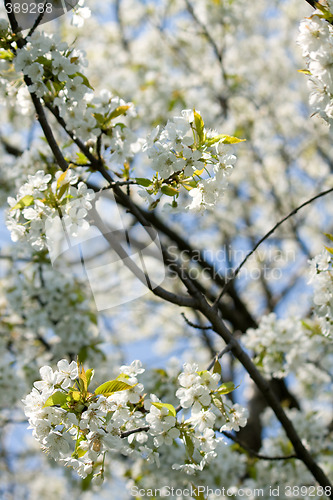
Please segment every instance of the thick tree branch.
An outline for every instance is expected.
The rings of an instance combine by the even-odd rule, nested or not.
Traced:
[[[198,308],[212,324],[215,332],[222,337],[224,341],[232,346],[232,351],[235,356],[240,362],[246,370],[265,398],[267,402],[274,412],[285,431],[295,450],[297,456],[306,466],[321,486],[327,486],[331,488],[331,493],[330,498],[333,498],[333,489],[329,480],[321,468],[317,464],[303,444],[292,423],[287,416],[274,392],[271,388],[269,383],[260,373],[249,357],[218,315],[214,307],[210,306],[202,296]]]

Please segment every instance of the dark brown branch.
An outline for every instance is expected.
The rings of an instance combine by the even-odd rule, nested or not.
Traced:
[[[23,151],[16,147],[10,144],[4,137],[0,137],[0,140],[6,152],[11,155],[17,158],[23,155]]]
[[[321,486],[326,487],[330,487],[332,494],[328,497],[333,498],[333,489],[328,478],[323,471],[317,464],[303,444],[295,429],[293,424],[287,416],[274,392],[270,386],[269,382],[263,377],[248,355],[242,348],[240,344],[232,334],[218,315],[215,308],[210,306],[206,301],[202,296],[198,308],[212,324],[216,333],[228,344],[232,346],[231,351],[244,367],[265,398],[269,406],[271,407],[282,426],[293,446],[297,456],[306,466]]]
[[[122,432],[120,435],[121,438],[125,438],[135,433],[143,432],[147,432],[149,430],[149,426],[145,426],[143,427],[142,427],[134,429],[127,431]]]
[[[211,325],[207,326],[204,326],[197,324],[192,323],[185,315],[186,314],[182,312],[181,315],[184,319],[187,324],[193,328],[203,330],[211,330],[212,328],[212,326]]]
[[[223,348],[211,362],[207,368],[208,371],[213,368],[214,365],[217,360],[222,358],[224,354],[231,351],[233,345],[229,344]]]
[[[57,107],[53,107],[50,103],[45,103],[45,105],[54,116],[63,129],[68,135],[84,154],[91,163],[95,167],[98,162],[97,158],[92,154],[87,146],[78,138],[75,135],[72,131],[68,129],[64,119],[60,116],[59,111]]]
[[[179,306],[195,308],[196,306],[196,299],[190,296],[179,295],[168,291],[160,286],[151,287],[149,278],[133,261],[119,242],[118,238],[108,231],[96,210],[95,209],[93,219],[96,226],[101,232],[103,236],[108,242],[113,250],[116,252],[123,262],[128,268],[145,286],[151,290],[153,294],[171,303],[179,305]]]

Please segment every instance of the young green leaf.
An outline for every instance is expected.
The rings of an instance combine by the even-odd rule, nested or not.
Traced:
[[[324,234],[329,240],[333,242],[333,235],[328,233],[324,233]]]
[[[329,253],[333,254],[333,247],[329,247],[325,246],[325,248]]]
[[[179,190],[177,190],[177,189],[167,185],[163,185],[161,188],[161,192],[166,195],[168,196],[172,196],[172,197],[179,194]]]
[[[62,173],[59,177],[57,181],[56,189],[59,190],[59,189],[63,184],[67,184],[68,183],[64,183],[65,179],[66,179],[67,173],[69,168],[67,168],[67,170]]]
[[[106,382],[99,386],[95,391],[95,395],[102,394],[106,396],[108,396],[116,392],[122,391],[124,390],[128,390],[132,388],[138,384],[130,385],[124,382],[117,380],[112,380],[107,382]]]
[[[152,405],[159,409],[166,408],[168,409],[170,415],[174,417],[176,417],[176,411],[173,405],[172,404],[162,403],[156,402],[158,403],[152,403]]]
[[[221,134],[215,136],[210,138],[206,138],[205,143],[205,145],[209,147],[216,143],[221,141],[225,136]]]
[[[143,178],[135,178],[135,180],[137,183],[138,184],[145,187],[149,187],[152,183],[153,182],[149,179]]]
[[[193,455],[194,449],[194,445],[191,439],[188,435],[188,434],[185,433],[183,434],[185,443],[185,448],[187,456],[191,459]]]
[[[79,391],[71,391],[67,397],[67,399],[71,399],[75,401],[80,401],[81,397],[81,392]]]
[[[215,359],[213,370],[213,373],[217,373],[221,375],[222,370],[220,362],[219,363],[218,359]]]
[[[9,50],[2,49],[1,51],[0,49],[0,59],[4,60],[8,60],[10,61],[14,58],[14,54]]]
[[[122,105],[124,106],[119,106],[114,110],[113,110],[108,119],[108,122],[117,117],[122,115],[126,114],[127,110],[131,107],[128,105]]]
[[[87,388],[88,389],[90,382],[93,377],[94,373],[94,370],[92,369],[87,369],[86,372]]]
[[[45,403],[43,407],[48,407],[57,405],[61,406],[65,404],[67,400],[67,394],[60,391],[57,391],[48,398]]]
[[[81,370],[79,376],[79,380],[81,391],[84,395],[86,395],[88,386],[87,380],[86,373],[83,366],[82,365]]]
[[[85,153],[79,152],[76,153],[77,158],[77,162],[81,164],[81,165],[85,165],[89,163],[88,159],[87,158],[84,154]]]
[[[198,487],[196,486],[192,483],[193,497],[194,495],[195,500],[206,500],[206,498],[203,493],[202,491],[198,491]]]
[[[228,394],[233,391],[235,390],[235,386],[233,382],[226,382],[222,384],[221,385],[215,392],[215,393],[220,394]]]
[[[239,139],[239,138],[227,135],[223,135],[223,143],[226,144],[234,144],[246,141],[246,139]]]
[[[11,208],[11,210],[20,209],[30,206],[34,203],[34,197],[31,195],[26,195],[16,203],[16,205]]]
[[[194,118],[195,128],[198,138],[199,144],[201,144],[203,143],[205,139],[204,126],[204,122],[201,116],[198,112],[194,110]]]
[[[311,75],[311,72],[307,69],[299,69],[298,72],[306,75]]]
[[[94,90],[94,89],[89,82],[89,81],[86,76],[82,73],[81,72],[77,72],[74,74],[68,76],[72,79],[74,79],[74,77],[79,76],[82,78],[82,83],[87,87],[92,90]]]

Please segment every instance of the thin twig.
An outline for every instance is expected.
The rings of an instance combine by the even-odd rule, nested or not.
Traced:
[[[222,63],[222,55],[214,39],[205,25],[198,17],[195,12],[193,7],[189,0],[185,0],[186,5],[189,12],[193,19],[198,25],[201,28],[202,32],[210,44],[213,49],[216,56],[221,65]]]
[[[123,432],[120,435],[121,438],[125,438],[135,433],[143,432],[147,432],[148,431],[150,427],[149,426],[146,426],[138,428]]]
[[[182,312],[181,315],[184,319],[187,324],[192,327],[196,329],[204,330],[208,330],[212,329],[212,326],[210,325],[206,326],[202,326],[198,324],[193,323],[186,317],[185,313]]]
[[[271,456],[263,455],[248,447],[240,440],[237,437],[230,433],[226,431],[222,431],[222,434],[228,438],[236,443],[248,453],[252,456],[253,456],[259,459],[272,461],[283,460],[295,459],[299,459],[299,458],[296,454],[292,454],[284,456]]]
[[[333,192],[333,187],[316,195],[310,199],[303,203],[293,210],[286,216],[282,219],[269,231],[260,239],[235,270],[232,275],[227,281],[218,297],[215,302],[213,307],[217,307],[216,306],[231,284],[237,276],[247,261],[250,257],[264,241],[268,239],[276,230],[280,226],[301,209],[310,204],[319,198]]]
[[[213,368],[214,365],[217,360],[222,358],[223,356],[223,355],[232,350],[232,344],[229,344],[223,348],[215,357],[211,362],[208,367],[207,370],[208,371]]]
[[[49,0],[45,0],[44,2],[43,11],[40,13],[39,14],[32,27],[28,33],[26,37],[26,39],[32,36],[32,35],[35,31],[42,21],[45,14],[45,8],[48,1]]]

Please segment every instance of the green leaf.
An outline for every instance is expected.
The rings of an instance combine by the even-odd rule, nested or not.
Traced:
[[[119,106],[114,110],[113,110],[108,119],[108,123],[109,122],[113,119],[119,116],[126,114],[127,111],[130,107],[130,105],[121,105],[123,106]]]
[[[108,396],[116,392],[122,391],[124,390],[128,390],[138,384],[130,385],[124,382],[117,380],[112,380],[107,382],[106,382],[99,386],[95,391],[95,395],[102,394]]]
[[[47,58],[44,56],[40,56],[35,60],[40,64],[41,64],[45,67],[50,68],[52,67],[52,60]]]
[[[333,247],[329,247],[325,246],[325,248],[329,253],[333,254]]]
[[[87,369],[86,373],[87,387],[88,389],[91,379],[92,379],[94,374],[94,370],[92,369]]]
[[[316,8],[322,12],[322,15],[317,14],[317,15],[319,18],[323,18],[329,22],[331,25],[333,21],[333,16],[329,9],[325,6],[323,5],[319,2],[315,0],[313,0],[313,2]]]
[[[56,92],[57,93],[65,87],[64,82],[61,82],[53,81],[52,84]]]
[[[79,76],[82,78],[83,84],[84,85],[92,90],[94,90],[94,88],[90,85],[89,81],[86,76],[82,73],[81,72],[77,72],[74,74],[68,76],[72,79],[74,79],[74,77]]]
[[[239,139],[239,138],[227,135],[223,135],[223,143],[226,144],[234,144],[246,141],[246,139]]]
[[[79,376],[79,380],[81,391],[85,396],[87,392],[87,386],[88,388],[86,373],[83,366],[82,365],[81,370]]]
[[[43,407],[48,407],[52,406],[59,405],[61,406],[65,404],[67,400],[67,394],[60,391],[57,391],[48,398],[45,403]]]
[[[213,370],[213,373],[217,373],[221,375],[222,370],[220,362],[219,363],[218,359],[215,359]]]
[[[168,376],[166,371],[164,369],[158,368],[153,370],[155,371],[154,372],[157,374],[162,377],[166,377]]]
[[[57,181],[56,189],[58,190],[63,184],[64,180],[66,179],[67,173],[69,169],[69,167],[65,170],[67,171],[62,172],[62,173],[59,177]]]
[[[59,200],[61,199],[67,190],[69,186],[69,183],[65,183],[67,184],[64,184],[57,189],[57,193]]]
[[[135,178],[136,183],[142,186],[147,187],[151,185],[152,185],[152,181],[150,179],[142,178]]]
[[[332,235],[328,233],[324,233],[324,234],[329,240],[333,242],[333,235]]]
[[[78,458],[80,458],[86,454],[87,452],[87,450],[84,450],[80,448],[78,448],[76,452]]]
[[[206,146],[212,146],[214,144],[219,142],[224,139],[225,136],[221,134],[215,136],[210,138],[206,138],[205,143]]]
[[[92,472],[88,474],[85,478],[81,480],[81,489],[82,491],[86,491],[90,490],[91,486],[91,482],[93,478],[94,473],[92,470]]]
[[[14,58],[14,54],[9,50],[2,49],[1,51],[0,49],[0,59],[3,60],[8,60],[10,61]]]
[[[200,114],[194,109],[194,116],[195,130],[196,130],[199,142],[199,144],[202,144],[203,143],[205,139],[204,126],[204,122]]]
[[[89,162],[86,156],[82,152],[78,152],[76,153],[77,159],[77,163],[82,164],[80,165],[85,165],[89,163]]]
[[[184,433],[183,436],[184,436],[185,446],[186,453],[189,458],[192,458],[194,450],[194,445],[191,439],[188,435],[189,434]]]
[[[199,493],[198,489],[199,488],[192,483],[191,483],[192,485],[193,495],[195,499],[196,500],[206,500],[206,498],[201,490]]]
[[[97,123],[98,126],[101,127],[105,125],[106,120],[104,115],[100,113],[93,113],[94,118],[96,119]]]
[[[120,373],[117,377],[116,380],[117,380],[121,379],[119,380],[123,381],[123,379],[129,379],[130,377],[130,376],[124,373]]]
[[[298,72],[306,75],[311,75],[311,72],[307,69],[299,69]]]
[[[9,210],[22,209],[29,206],[31,206],[34,202],[34,197],[31,195],[25,195],[24,197],[17,202],[15,206]]]
[[[233,391],[234,391],[236,387],[235,386],[233,382],[226,382],[222,384],[221,385],[216,391],[213,391],[218,394],[228,394]]]
[[[79,401],[81,400],[81,392],[79,391],[71,391],[68,396],[67,399],[73,400],[78,402]]]
[[[179,190],[177,190],[177,189],[167,185],[163,185],[161,188],[161,192],[166,195],[169,196],[175,196],[179,194]]]
[[[173,405],[172,404],[162,403],[156,402],[158,403],[152,403],[152,405],[159,409],[166,408],[168,409],[170,415],[174,417],[176,417],[176,411]]]

